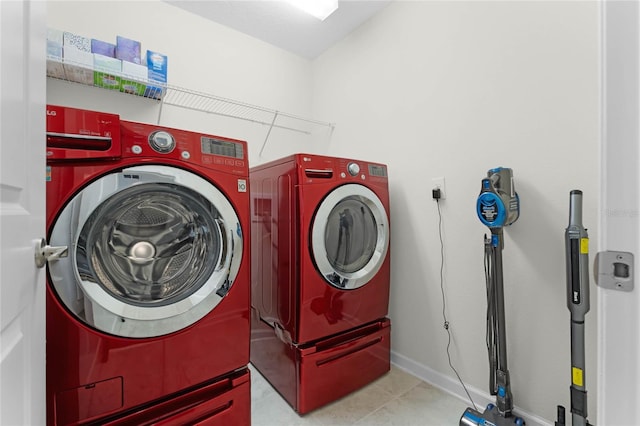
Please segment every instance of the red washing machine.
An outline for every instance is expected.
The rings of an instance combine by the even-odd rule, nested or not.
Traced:
[[[46,306],[47,310],[47,423],[51,425],[86,424],[172,424],[250,425],[250,379],[248,370],[250,330],[249,204],[247,147],[246,142],[145,124],[123,121],[116,115],[49,105],[47,109],[47,225],[49,244],[55,248],[48,262]]]
[[[369,383],[390,369],[390,321],[386,317],[388,312],[390,279],[388,179],[386,165],[361,161],[298,153],[251,169],[252,269],[252,317],[251,362],[298,413],[303,414],[335,400]]]

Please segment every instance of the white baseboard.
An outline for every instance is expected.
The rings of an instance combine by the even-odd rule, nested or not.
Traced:
[[[471,403],[461,385],[456,378],[445,375],[415,361],[396,352],[391,351],[391,363],[396,367],[407,372],[436,387],[466,402],[471,406]],[[490,403],[495,403],[495,397],[491,396],[488,392],[484,392],[465,383],[467,389],[477,407],[481,412]],[[515,414],[525,420],[527,426],[553,426],[554,423],[532,413],[526,412],[515,405],[514,410]]]

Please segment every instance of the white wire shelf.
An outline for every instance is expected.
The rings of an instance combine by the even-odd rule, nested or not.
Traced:
[[[335,126],[331,123],[311,119],[288,113],[240,101],[163,83],[154,82],[134,76],[105,70],[88,68],[80,64],[71,63],[67,61],[63,63],[55,60],[47,59],[47,77],[68,82],[74,84],[97,87],[113,91],[120,91],[123,95],[143,97],[160,104],[157,121],[159,125],[165,105],[237,119],[268,126],[268,130],[263,144],[260,151],[261,155],[272,130],[277,128],[309,135],[313,134],[316,129],[326,129],[330,138]],[[119,78],[119,82],[113,81],[113,87],[109,87],[110,78],[98,79],[93,72],[98,72],[102,76],[111,76]],[[123,80],[127,84],[123,90]]]

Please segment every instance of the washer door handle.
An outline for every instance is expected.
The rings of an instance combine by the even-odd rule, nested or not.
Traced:
[[[47,241],[43,238],[37,243],[36,243],[34,260],[37,267],[42,268],[49,261],[67,257],[68,255],[68,246],[53,246],[47,245]]]

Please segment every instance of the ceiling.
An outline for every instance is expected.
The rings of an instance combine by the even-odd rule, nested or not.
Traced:
[[[334,44],[342,39],[394,0],[339,0],[339,9],[323,21],[304,13],[285,1],[211,0],[163,0],[170,4],[246,34],[305,58],[314,59]]]

